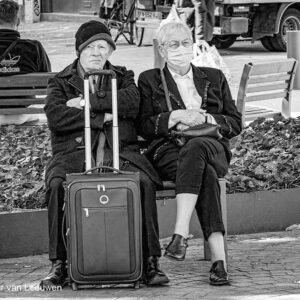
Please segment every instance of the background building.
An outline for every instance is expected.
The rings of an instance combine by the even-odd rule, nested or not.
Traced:
[[[62,0],[64,1],[58,0],[41,0],[41,5],[42,13],[50,13],[54,12],[65,13],[72,13],[93,14],[98,14],[99,10],[100,2],[100,0]]]

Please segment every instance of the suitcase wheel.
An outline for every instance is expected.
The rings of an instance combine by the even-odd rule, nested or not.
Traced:
[[[76,283],[74,281],[71,285],[73,291],[77,291],[78,289],[78,287]]]
[[[138,281],[134,283],[134,289],[139,289],[140,287],[140,281]]]

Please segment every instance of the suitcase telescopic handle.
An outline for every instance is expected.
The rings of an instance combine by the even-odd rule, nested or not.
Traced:
[[[84,109],[85,121],[85,146],[86,168],[86,172],[91,169],[92,165],[91,152],[91,139],[90,116],[90,110],[89,87],[89,80],[88,80],[90,76],[100,75],[109,76],[112,78],[112,109],[113,123],[112,127],[113,139],[113,166],[115,169],[119,169],[119,138],[118,119],[117,96],[117,90],[116,73],[112,70],[97,70],[99,71],[87,72],[84,75],[84,91],[85,105]]]
[[[104,166],[97,166],[99,167],[95,167],[85,171],[83,174],[84,175],[89,174],[87,173],[92,173],[94,171],[104,169],[112,171],[119,174],[124,174],[131,175],[135,173],[133,172],[127,171],[123,171],[118,169],[112,168],[114,167]]]
[[[84,79],[88,79],[88,77],[98,75],[102,76],[100,75],[111,76],[114,80],[116,77],[116,73],[112,70],[100,70],[96,71],[86,72],[84,75]]]

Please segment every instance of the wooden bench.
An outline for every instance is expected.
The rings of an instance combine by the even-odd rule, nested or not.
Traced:
[[[293,88],[293,82],[298,63],[295,59],[284,59],[282,60],[265,63],[251,63],[245,64],[241,78],[238,92],[237,105],[238,110],[242,115],[243,124],[244,122],[253,120],[259,117],[271,117],[276,113],[280,112],[273,109],[260,106],[247,106],[246,103],[267,100],[282,100],[282,107],[281,112],[284,117],[291,117],[291,92]]]
[[[0,115],[7,115],[30,114],[39,114],[44,113],[43,107],[30,107],[30,105],[40,105],[44,106],[46,94],[48,79],[56,74],[54,73],[31,73],[29,74],[0,77]]]
[[[30,107],[19,107],[22,106],[26,106],[38,104],[44,107],[48,79],[56,74],[54,73],[32,73],[32,74],[9,76],[0,78],[0,114],[39,114],[44,113],[43,107],[38,108]],[[174,201],[175,197],[174,182],[164,181],[164,190],[157,191],[156,195],[157,201],[163,201],[162,206],[168,201]],[[227,232],[226,196],[226,188],[224,179],[220,179],[221,197],[222,213],[225,228]],[[205,241],[204,250],[204,256],[206,260],[210,260],[210,252],[207,244]],[[225,250],[226,246],[226,237],[225,240]],[[175,223],[175,215],[174,217],[174,225]]]

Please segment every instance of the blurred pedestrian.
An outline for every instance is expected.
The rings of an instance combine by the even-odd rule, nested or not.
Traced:
[[[41,43],[37,40],[21,39],[18,31],[18,27],[20,23],[19,11],[19,7],[18,3],[12,0],[1,0],[0,3],[0,76],[4,76],[37,72],[51,72],[51,66],[50,61]]]
[[[215,5],[215,0],[180,0],[176,4],[179,12],[183,12],[185,16],[184,17],[188,26],[193,29],[194,33],[194,41],[196,42],[200,40],[211,41],[213,37],[213,29],[215,21],[214,15]]]

